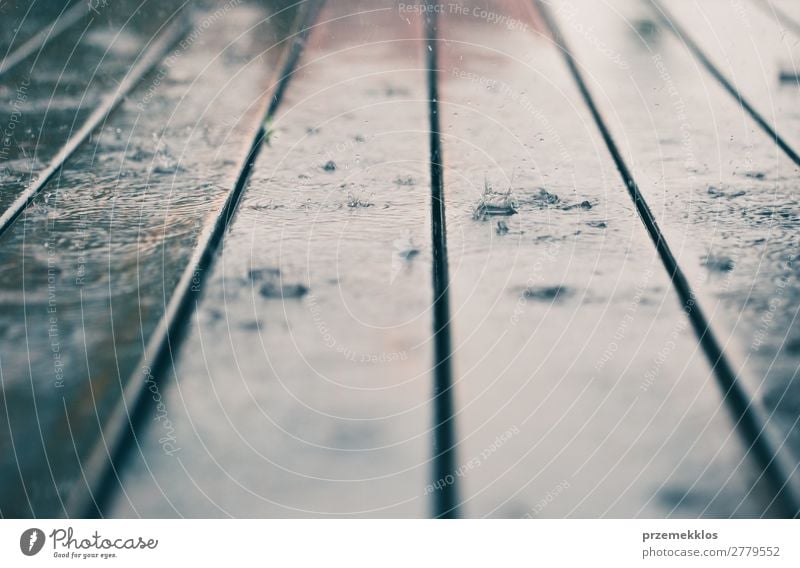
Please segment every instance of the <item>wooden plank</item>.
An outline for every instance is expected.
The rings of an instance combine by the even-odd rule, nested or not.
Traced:
[[[265,23],[264,11],[244,5],[200,14],[171,60],[132,94],[91,143],[82,147],[12,228],[0,238],[0,291],[3,340],[0,350],[2,388],[1,420],[9,426],[0,442],[4,449],[0,469],[3,491],[0,511],[5,516],[56,516],[65,514],[64,504],[81,482],[81,462],[101,440],[104,424],[142,353],[145,338],[151,333],[188,258],[207,213],[218,205],[236,173],[233,157],[245,157],[256,127],[253,115],[278,64],[282,35],[291,24],[291,12]]]
[[[45,16],[36,9],[32,15],[30,8],[27,13],[21,15],[21,20],[13,30],[10,43],[7,47],[4,55],[0,60],[0,77],[27,58],[39,53],[46,44],[55,40],[74,25],[86,20],[89,7],[73,1],[71,7],[68,2],[59,13],[54,13],[44,25],[38,24],[39,29],[32,33],[31,25],[38,26],[29,20],[36,21]],[[0,50],[7,46],[0,45]],[[2,39],[10,39],[6,37]]]
[[[791,450],[798,451],[794,381],[798,367],[798,289],[793,267],[796,261],[798,204],[795,186],[797,167],[767,139],[748,115],[700,66],[676,38],[662,29],[638,3],[616,0],[608,11],[590,2],[573,3],[575,10],[560,14],[580,61],[593,72],[594,85],[601,98],[603,109],[634,168],[641,187],[659,215],[661,224],[731,356],[735,360],[747,389],[754,394],[757,407],[764,407],[781,441],[786,440]],[[591,21],[593,36],[582,34]]]
[[[445,17],[442,113],[444,122],[457,386],[465,510],[469,516],[717,516],[761,514],[766,506],[752,491],[752,471],[725,415],[710,371],[661,264],[577,89],[556,49],[543,34],[535,14],[515,4],[487,11],[476,3]],[[500,192],[511,186],[518,205],[517,215],[476,220],[472,215],[484,189],[485,178]]]
[[[789,145],[796,155],[800,150],[800,135],[797,130],[800,123],[800,81],[789,79],[781,81],[782,74],[792,76],[800,73],[800,50],[798,46],[799,35],[789,33],[769,14],[751,3],[734,0],[710,0],[702,2],[682,2],[663,6],[682,29],[688,34],[715,66],[723,73],[738,92]],[[800,166],[800,158],[795,158],[796,165]]]
[[[0,195],[0,214],[6,211],[11,203],[46,170],[51,161],[86,122],[90,115],[106,101],[155,38],[163,20],[159,20],[143,10],[135,11],[133,6],[124,3],[107,6],[102,19],[91,13],[57,38],[53,39],[1,77],[0,84],[0,181],[4,187]],[[73,8],[86,11],[86,6],[82,4]]]
[[[3,18],[4,24],[0,30],[0,75],[9,68],[8,63],[15,60],[32,46],[47,41],[56,36],[60,29],[72,20],[72,16],[79,12],[75,8],[80,6],[84,13],[89,11],[88,7],[77,0],[71,0],[66,2],[52,3],[5,2],[0,8],[0,14]]]
[[[290,84],[269,144],[257,163],[238,215],[226,239],[176,366],[176,384],[162,396],[181,451],[170,455],[162,449],[163,429],[154,422],[142,438],[142,451],[122,479],[125,491],[111,512],[115,516],[369,516],[416,517],[428,515],[431,432],[430,245],[427,122],[421,29],[414,14],[399,19],[390,2],[328,2],[312,32],[300,70]]]

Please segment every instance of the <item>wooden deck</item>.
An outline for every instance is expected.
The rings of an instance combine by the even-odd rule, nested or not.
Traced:
[[[17,33],[0,39],[0,141],[2,185],[0,235],[0,423],[0,513],[4,517],[57,516],[164,517],[780,517],[799,514],[800,326],[798,159],[800,7],[790,0],[587,0],[442,3],[436,11],[386,0],[300,3],[242,1],[178,10],[178,2],[153,6],[122,2],[70,16],[11,8]],[[498,210],[476,215],[488,183]],[[61,20],[57,37],[39,33]]]

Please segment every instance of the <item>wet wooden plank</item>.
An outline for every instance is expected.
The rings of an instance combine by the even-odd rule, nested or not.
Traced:
[[[798,393],[793,386],[800,360],[798,328],[795,324],[798,312],[797,251],[797,222],[800,205],[796,193],[797,167],[766,138],[755,123],[701,67],[679,41],[659,26],[639,3],[618,0],[613,3],[613,15],[589,2],[573,3],[576,9],[560,15],[578,57],[590,70],[605,113],[669,239],[725,346],[741,371],[741,378],[756,398],[756,406],[763,406],[780,436],[796,454],[799,448],[796,431]],[[591,21],[594,35],[582,34]]]
[[[667,6],[671,16],[693,39],[713,62],[728,78],[739,92],[789,144],[795,153],[800,152],[800,109],[800,81],[791,78],[800,74],[800,32],[785,29],[776,18],[751,2],[740,2],[736,0],[710,0],[702,2],[680,2]]]
[[[328,2],[310,36],[301,67],[289,85],[268,146],[264,148],[195,317],[177,365],[175,386],[162,394],[180,451],[169,454],[162,445],[163,428],[155,422],[143,436],[143,452],[127,472],[113,516],[233,516],[256,517],[321,516],[419,517],[427,515],[431,441],[430,248],[427,121],[420,27],[415,15],[400,19],[391,2]]]
[[[233,183],[238,158],[247,152],[256,127],[252,118],[275,72],[280,54],[280,39],[293,22],[291,11],[266,23],[264,11],[245,5],[218,12],[201,12],[174,57],[140,86],[89,144],[83,146],[1,240],[0,296],[3,340],[0,349],[0,369],[3,389],[0,419],[10,427],[3,431],[0,477],[4,488],[0,510],[4,516],[63,516],[63,505],[81,479],[79,464],[101,439],[101,429],[141,355],[144,341],[157,322],[206,217]]]
[[[113,92],[156,34],[163,20],[148,10],[149,3],[137,10],[138,5],[123,2],[107,6],[102,18],[94,11],[0,78],[0,200],[0,211],[4,211],[23,190],[32,183],[69,139],[85,122],[88,116]],[[170,2],[162,3],[162,9],[169,9]]]
[[[751,492],[753,474],[723,409],[714,381],[662,266],[562,58],[542,32],[535,14],[510,3],[508,8],[494,7],[491,18],[471,9],[446,15],[443,33],[442,95],[456,365],[460,468],[465,514],[471,516],[588,517],[760,515],[765,509],[763,496]],[[510,187],[517,205],[516,215],[478,220],[472,216],[484,190],[485,178],[500,192]]]
[[[0,5],[0,15],[3,19],[4,24],[0,30],[0,62],[12,58],[17,51],[43,31],[50,37],[60,28],[58,22],[66,19],[65,16],[69,16],[71,8],[81,4],[80,0],[70,0],[65,2],[49,3],[12,2],[8,1]],[[0,74],[6,66],[0,63]],[[84,6],[82,11],[88,11],[88,7]]]

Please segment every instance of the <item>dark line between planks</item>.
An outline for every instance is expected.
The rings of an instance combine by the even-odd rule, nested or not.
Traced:
[[[703,51],[700,47],[678,23],[676,19],[668,12],[659,0],[648,0],[659,18],[675,35],[679,40],[683,42],[706,69],[740,105],[760,127],[796,165],[800,166],[800,156],[778,133],[775,129],[750,103]]]
[[[570,71],[593,118],[634,203],[638,213],[671,279],[678,296],[723,392],[723,399],[732,415],[736,427],[757,464],[774,497],[773,501],[786,517],[800,516],[800,500],[792,481],[793,468],[783,463],[782,457],[776,449],[782,446],[770,440],[765,420],[756,408],[722,349],[697,301],[696,296],[673,254],[651,211],[639,189],[596,105],[586,82],[557,24],[544,0],[533,0],[534,4],[560,50]]]
[[[431,221],[432,228],[433,278],[434,387],[433,392],[434,414],[433,478],[435,487],[443,486],[433,492],[433,516],[437,518],[455,518],[459,516],[458,479],[456,475],[456,444],[452,360],[452,342],[450,329],[449,274],[447,248],[442,151],[438,97],[438,48],[437,44],[438,26],[436,13],[432,11],[425,16],[425,41],[430,128]]]
[[[277,83],[261,116],[261,123],[242,162],[233,188],[227,195],[220,209],[207,224],[200,237],[191,258],[174,290],[166,310],[149,340],[143,357],[125,385],[123,397],[107,421],[102,437],[84,463],[84,481],[70,497],[66,511],[85,517],[103,516],[111,497],[121,486],[118,470],[129,450],[138,444],[134,436],[153,407],[144,396],[146,372],[159,384],[163,384],[164,377],[175,368],[173,356],[185,334],[187,324],[202,294],[202,281],[209,273],[228,226],[235,213],[260,150],[267,137],[269,123],[279,106],[302,53],[306,39],[325,0],[307,0],[299,15],[302,28],[295,35],[281,68]]]
[[[89,136],[125,98],[128,94],[151,69],[165,56],[167,52],[186,31],[188,27],[188,15],[178,15],[176,20],[163,29],[154,43],[149,46],[144,54],[124,77],[115,91],[109,94],[97,109],[95,109],[75,134],[71,137],[51,160],[47,167],[36,175],[36,180],[17,197],[0,216],[0,236],[8,229],[43,188],[62,167],[66,161],[85,141]]]
[[[4,75],[15,66],[35,52],[44,48],[47,43],[68,29],[80,20],[90,9],[89,5],[80,2],[58,15],[56,20],[47,25],[15,50],[6,56],[0,63],[0,76]]]

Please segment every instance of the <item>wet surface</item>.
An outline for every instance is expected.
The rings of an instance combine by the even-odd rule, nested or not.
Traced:
[[[4,25],[0,28],[0,61],[17,49],[42,29],[51,25],[66,13],[70,7],[78,4],[79,0],[74,0],[67,2],[47,2],[43,0],[34,1],[20,0],[9,0],[0,3],[0,16],[3,20]]]
[[[399,19],[388,3],[330,2],[324,10],[272,128],[269,147],[264,148],[197,313],[177,367],[177,384],[163,396],[181,451],[171,456],[161,448],[162,429],[154,423],[143,438],[143,454],[123,479],[126,492],[111,513],[116,516],[427,516],[431,437],[430,250],[427,120],[420,29],[416,18]]]
[[[800,124],[800,83],[787,79],[781,80],[781,75],[796,76],[800,70],[800,30],[785,29],[766,6],[758,7],[757,3],[726,0],[711,0],[700,3],[678,3],[669,9],[672,16],[695,40],[709,57],[730,80],[741,93],[792,147],[795,152],[800,152],[800,136],[797,131]]]
[[[797,234],[800,212],[795,183],[798,170],[718,84],[705,74],[682,44],[650,19],[651,13],[638,3],[621,0],[614,3],[615,17],[589,2],[573,3],[576,10],[562,13],[563,27],[579,59],[592,71],[592,85],[641,187],[671,245],[735,363],[741,367],[743,380],[772,418],[781,440],[789,436],[794,453],[800,456],[796,425],[799,393],[794,385],[800,360],[796,350],[798,305]],[[652,21],[655,32],[644,38],[633,23]],[[782,126],[793,124],[786,105],[783,114],[775,117]],[[594,48],[596,36],[604,40],[605,53]],[[592,21],[594,38],[581,33]],[[758,84],[760,77],[748,78],[746,85]]]
[[[163,68],[147,77],[89,143],[83,146],[2,238],[0,269],[0,357],[3,385],[2,422],[10,421],[11,433],[3,430],[1,475],[4,488],[0,509],[5,516],[60,515],[63,503],[80,474],[75,456],[84,458],[99,439],[99,430],[141,355],[144,341],[156,324],[205,219],[235,179],[235,157],[241,158],[255,130],[254,117],[281,52],[276,43],[286,22],[263,22],[264,11],[244,6],[217,16],[207,12],[197,12],[186,41]]]
[[[749,495],[754,473],[739,464],[744,454],[723,410],[711,375],[659,261],[595,127],[557,50],[537,30],[535,17],[523,15],[517,30],[455,15],[445,19],[443,30],[442,106],[447,174],[449,232],[461,463],[466,514],[473,516],[530,517],[730,516],[762,514],[765,505]],[[480,196],[485,176],[512,190],[519,207],[502,234],[469,214]]]
[[[712,372],[576,85],[530,2],[444,4],[437,42],[453,343],[456,470],[448,477],[435,475],[433,316],[431,218],[429,122],[422,21],[407,3],[329,0],[286,93],[212,270],[196,278],[203,291],[182,343],[173,345],[174,371],[161,377],[136,365],[208,220],[233,185],[274,84],[286,36],[297,22],[288,2],[197,5],[186,37],[75,155],[0,240],[0,423],[0,515],[58,516],[80,482],[80,463],[94,449],[125,386],[141,384],[149,412],[126,460],[107,515],[119,517],[430,516],[439,491],[455,489],[462,515],[472,517],[747,517],[777,514],[731,421]],[[553,9],[620,148],[723,344],[776,431],[800,456],[796,425],[800,400],[794,384],[799,362],[796,168],[653,15],[646,2],[569,0]],[[174,7],[170,2],[135,13],[137,2],[117,2],[63,33],[58,42],[0,79],[0,123],[19,122],[0,160],[3,207],[46,162],[120,78]],[[797,39],[762,12],[719,0],[702,6],[718,37],[705,33],[689,5],[673,6],[782,133],[796,142],[797,90],[773,77],[796,52]],[[13,16],[22,38],[42,22]],[[795,15],[795,4],[771,0]]]
[[[62,34],[0,77],[0,178],[2,185],[0,196],[0,209],[4,210],[36,177],[70,137],[81,127],[88,115],[110,95],[142,52],[147,42],[158,30],[163,21],[149,4],[123,2],[105,7],[104,12],[90,11]],[[171,13],[178,6],[178,2],[163,2],[156,11]],[[49,12],[36,9],[34,19],[50,17]]]

